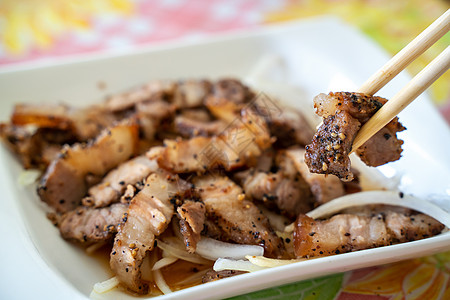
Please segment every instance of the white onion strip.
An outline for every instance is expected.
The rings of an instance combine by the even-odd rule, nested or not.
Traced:
[[[211,260],[215,260],[219,258],[244,259],[246,255],[258,256],[262,256],[264,253],[264,248],[260,246],[256,245],[245,245],[228,243],[220,241],[205,237],[202,237],[200,241],[197,244],[196,252],[203,257]]]
[[[42,171],[34,169],[29,169],[31,170],[25,170],[20,173],[18,178],[17,181],[19,186],[24,187],[34,184],[42,174]]]
[[[172,293],[172,291],[164,279],[160,270],[159,269],[154,271],[153,272],[155,280],[155,283],[159,289],[160,289],[163,294],[167,294]]]
[[[168,238],[164,241],[160,240],[157,240],[157,247],[168,253],[170,254],[168,255],[174,256],[180,259],[188,261],[194,263],[203,264],[207,264],[211,263],[211,262],[200,256],[196,254],[192,254],[187,252],[182,243],[183,242],[177,242],[178,240],[176,238],[172,239]]]
[[[107,244],[104,242],[97,242],[99,243],[95,243],[89,246],[85,249],[86,253],[91,254],[92,254],[105,245]]]
[[[165,257],[159,260],[153,265],[152,270],[153,271],[158,270],[173,263],[178,260],[178,258],[173,256],[171,257]]]
[[[281,266],[286,265],[297,262],[303,261],[307,260],[305,258],[303,259],[286,259],[282,260],[278,259],[273,259],[262,256],[251,256],[249,255],[245,257],[253,264],[260,267],[264,267],[269,268]]]
[[[330,201],[307,213],[308,216],[314,219],[321,218],[334,214],[344,209],[357,206],[376,204],[381,204],[406,207],[423,213],[435,219],[450,228],[450,214],[428,201],[414,197],[410,195],[402,195],[401,197],[399,192],[389,191],[367,191],[343,196]]]
[[[213,271],[231,270],[244,271],[249,272],[253,272],[261,270],[266,269],[266,267],[261,267],[251,263],[250,261],[244,260],[236,260],[223,258],[219,258],[215,263],[213,267]]]
[[[102,282],[97,282],[99,283],[94,284],[93,291],[98,294],[102,294],[107,292],[113,289],[119,285],[119,281],[116,276]]]

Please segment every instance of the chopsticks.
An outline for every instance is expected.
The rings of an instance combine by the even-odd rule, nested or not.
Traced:
[[[352,146],[352,153],[362,145],[371,137],[388,123],[401,111],[422,93],[436,80],[450,68],[450,45],[444,51],[420,72],[402,89],[393,97],[388,101],[362,126],[355,139]],[[373,75],[359,88],[358,92],[373,95],[398,74],[420,55],[450,30],[450,9],[449,9],[381,68]]]

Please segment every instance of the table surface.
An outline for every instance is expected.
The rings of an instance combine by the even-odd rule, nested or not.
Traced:
[[[367,1],[335,1],[327,0],[305,1],[261,1],[255,0],[233,1],[220,0],[200,1],[175,0],[155,1],[133,0],[61,1],[51,0],[31,1],[2,0],[0,4],[0,67],[31,63],[38,61],[51,63],[55,57],[61,58],[100,51],[122,51],[128,47],[160,43],[172,39],[198,40],[216,33],[257,27],[267,23],[278,22],[323,14],[334,14],[357,26],[384,47],[388,52],[395,54],[449,7],[448,2],[441,0],[391,1],[387,0]],[[300,282],[236,297],[231,299],[402,299],[406,297],[417,299],[450,299],[450,252],[409,260],[387,265],[363,269]],[[442,114],[450,124],[450,72],[446,72],[431,88],[428,92]],[[448,34],[409,67],[410,73],[415,74],[450,43],[450,35]]]

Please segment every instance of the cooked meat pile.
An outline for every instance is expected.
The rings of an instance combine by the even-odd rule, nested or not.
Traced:
[[[39,168],[44,171],[37,188],[38,196],[53,210],[49,215],[59,229],[62,237],[85,247],[102,242],[110,247],[110,266],[123,286],[138,294],[146,294],[152,286],[142,271],[145,258],[151,254],[161,258],[161,252],[156,248],[158,239],[178,237],[188,255],[196,255],[197,245],[203,236],[230,243],[262,246],[266,257],[281,258],[327,255],[418,239],[439,233],[444,226],[425,215],[387,210],[370,214],[348,213],[337,215],[328,220],[313,220],[304,215],[313,208],[348,193],[360,191],[357,175],[349,185],[331,176],[309,173],[307,163],[314,172],[335,174],[348,180],[353,178],[347,156],[354,136],[361,125],[386,101],[382,98],[346,93],[337,93],[315,99],[319,114],[325,118],[324,124],[313,138],[313,131],[300,112],[281,105],[263,94],[257,94],[238,80],[224,79],[215,82],[204,80],[170,81],[154,81],[131,91],[109,97],[102,103],[81,110],[62,105],[16,105],[9,123],[0,123],[0,134],[4,141],[17,155],[25,168]],[[405,129],[395,120],[357,152],[371,166],[399,158],[401,141],[396,139],[395,132]],[[286,220],[280,227],[297,220],[294,248],[273,228]],[[202,278],[206,282],[242,273],[237,271],[211,271]],[[274,212],[281,219],[273,220]],[[389,153],[388,158],[380,153]]]
[[[311,144],[306,146],[306,162],[311,172],[322,174],[332,174],[344,181],[350,181],[354,178],[350,166],[349,155],[352,149],[353,141],[362,125],[368,121],[370,117],[376,113],[387,100],[381,97],[371,96],[360,93],[336,92],[327,94],[320,94],[314,98],[314,105],[317,114],[323,118],[323,123],[314,136]],[[356,152],[363,162],[370,166],[379,166],[400,159],[403,141],[398,139],[396,133],[405,129],[396,117],[357,150]]]

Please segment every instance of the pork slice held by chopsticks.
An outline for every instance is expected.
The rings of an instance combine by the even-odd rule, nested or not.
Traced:
[[[368,121],[388,100],[380,97],[373,97],[360,93],[338,92],[340,93],[320,94],[314,100],[316,110],[319,115],[324,117],[324,121],[314,136],[311,144],[306,146],[305,160],[311,172],[322,174],[332,174],[337,176],[344,181],[350,181],[354,178],[351,170],[349,154],[351,153],[353,141],[361,127],[361,125]],[[382,134],[383,139],[379,136],[373,137],[364,148],[356,150],[359,156],[366,162],[377,166],[400,158],[402,141],[397,139],[396,133],[405,129],[396,118],[391,123],[387,125],[385,130]]]

